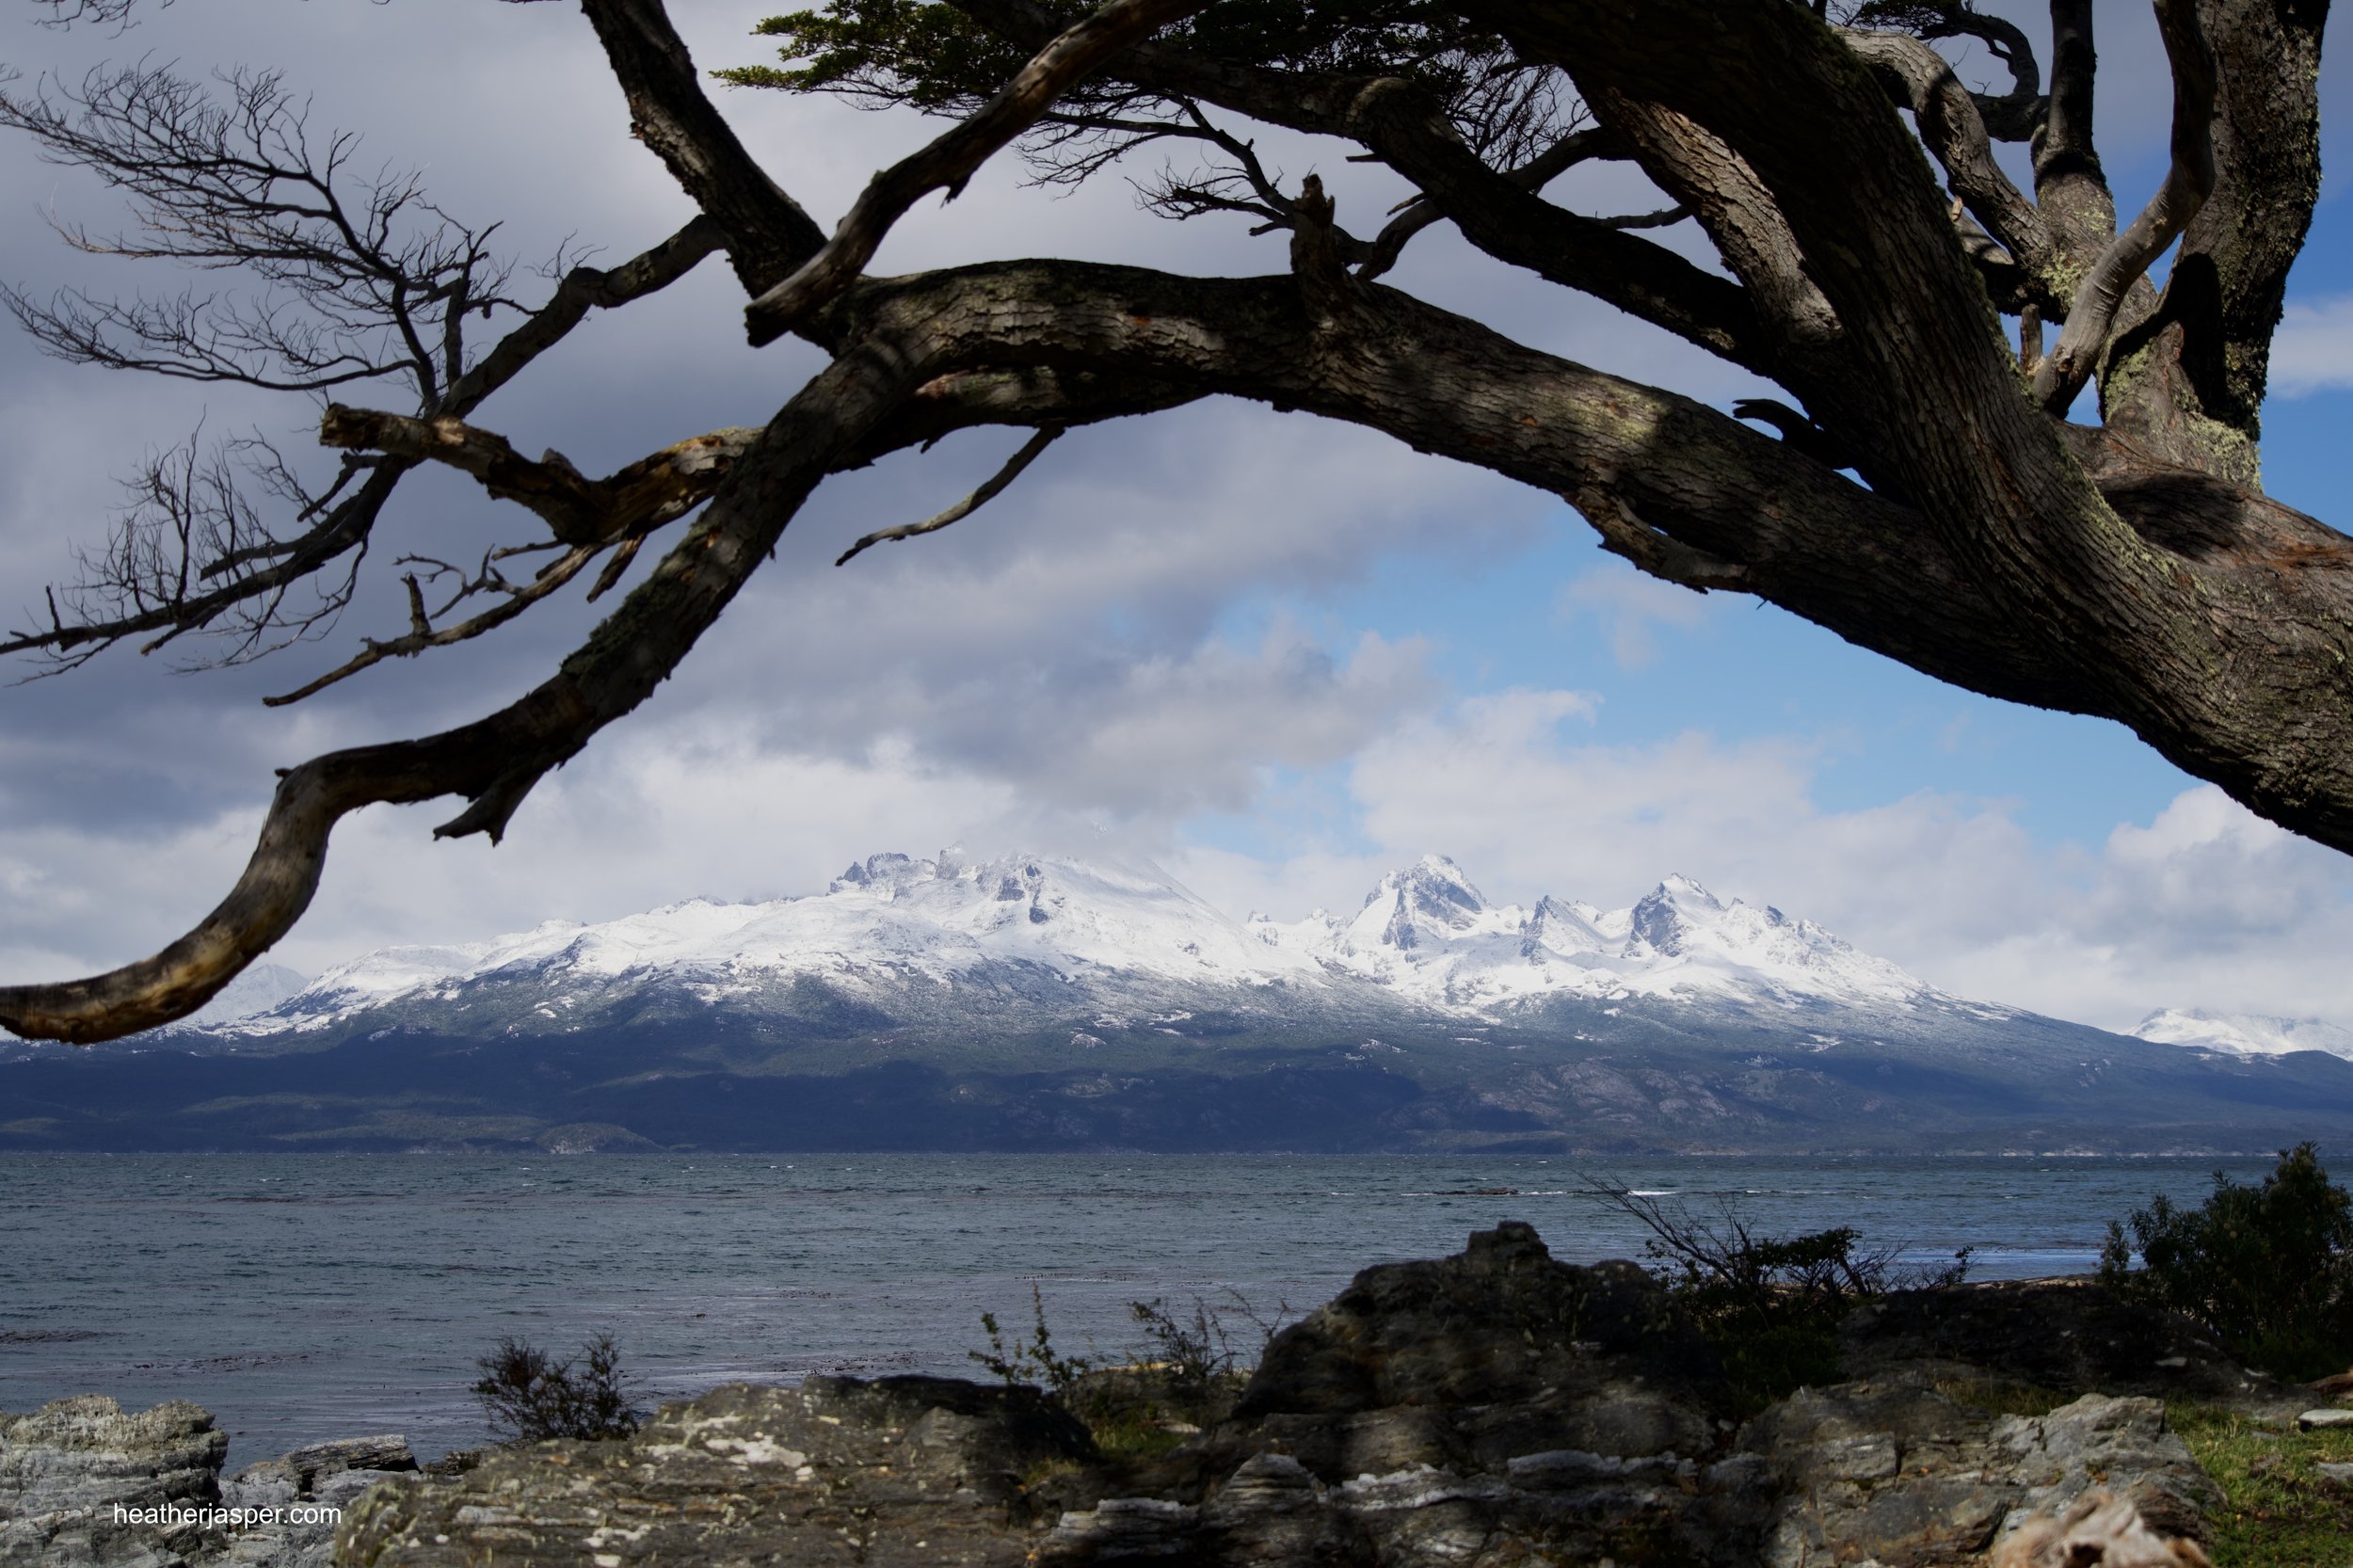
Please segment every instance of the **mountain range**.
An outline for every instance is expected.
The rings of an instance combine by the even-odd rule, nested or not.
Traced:
[[[1235,922],[1151,867],[1048,856],[977,858],[948,851],[931,858],[879,854],[849,867],[822,895],[744,904],[696,900],[597,925],[557,922],[479,944],[383,949],[303,984],[290,971],[257,968],[202,1015],[169,1029],[83,1051],[17,1043],[0,1047],[0,1148],[1294,1149],[1308,1151],[2249,1152],[2353,1130],[2353,1065],[2297,1024],[2253,1033],[2195,1015],[2155,1015],[2135,1038],[1949,995],[1800,918],[1713,894],[1679,874],[1616,911],[1546,897],[1529,906],[1490,903],[1452,861],[1433,856],[1386,875],[1355,911]]]

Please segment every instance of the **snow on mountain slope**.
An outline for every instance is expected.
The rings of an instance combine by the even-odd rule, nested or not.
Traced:
[[[2315,1049],[2353,1060],[2353,1030],[2317,1018],[2296,1019],[2258,1015],[2217,1015],[2195,1009],[2168,1009],[2153,1013],[2130,1032],[2134,1036],[2158,1043],[2200,1047],[2243,1055],[2272,1055]]]
[[[994,962],[1037,965],[1076,982],[1112,974],[1215,988],[1265,985],[1279,981],[1322,986],[1325,971],[1307,955],[1272,952],[1209,905],[1155,872],[1110,868],[1041,856],[968,862],[951,851],[932,860],[881,854],[853,866],[824,894],[747,904],[693,901],[593,926],[554,920],[527,933],[475,944],[384,950],[330,971],[267,1019],[233,1026],[252,1030],[318,1027],[388,1001],[453,998],[472,981],[540,975],[597,983],[655,972],[686,984],[714,1003],[794,976],[818,976],[856,993],[916,982],[943,987]]]
[[[1251,928],[1269,947],[1311,954],[1336,972],[1355,975],[1428,1004],[1467,1010],[1561,995],[1608,1000],[1642,996],[1791,1006],[1810,1001],[1905,1006],[1939,994],[1891,963],[1862,953],[1816,925],[1737,901],[1725,905],[1692,879],[1674,874],[1631,908],[1607,912],[1545,897],[1532,909],[1489,904],[1451,860],[1434,855],[1385,877],[1354,917],[1316,916],[1289,926],[1259,919]]]
[[[971,860],[952,850],[931,859],[879,854],[851,867],[823,894],[745,904],[697,900],[596,925],[557,922],[478,944],[386,949],[332,970],[268,1013],[213,1026],[240,1036],[321,1029],[386,1004],[456,1002],[480,983],[519,982],[541,989],[537,1007],[551,1017],[584,996],[663,982],[710,1003],[751,1001],[806,977],[881,1004],[912,992],[953,1004],[959,985],[1056,976],[1047,1004],[1112,1005],[1195,993],[1259,1006],[1282,985],[1287,1007],[1361,1001],[1468,1015],[1557,997],[1612,1002],[1637,997],[1739,1008],[1961,1006],[1995,1020],[2009,1015],[1948,999],[1896,967],[1772,908],[1721,902],[1692,879],[1673,875],[1631,907],[1611,911],[1544,897],[1532,908],[1490,903],[1451,860],[1433,856],[1384,877],[1354,916],[1316,915],[1289,925],[1256,916],[1238,925],[1150,866],[1113,867],[1044,856]]]

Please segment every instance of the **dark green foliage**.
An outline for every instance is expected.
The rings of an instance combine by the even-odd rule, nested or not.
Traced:
[[[780,39],[782,67],[754,66],[719,71],[715,75],[735,85],[835,94],[874,108],[904,104],[927,110],[962,115],[992,94],[1026,62],[1030,52],[989,34],[951,7],[925,0],[838,0],[823,11],[801,11],[766,19],[756,28],[758,35]],[[1045,8],[1062,22],[1073,21],[1091,7],[1049,1]]]
[[[926,0],[832,0],[825,8],[767,18],[755,33],[784,40],[779,52],[788,69],[754,68],[720,72],[725,81],[804,91],[825,91],[959,112],[995,93],[1031,56],[1032,49],[998,37],[953,7]],[[1470,25],[1450,7],[1419,0],[1321,5],[1314,0],[1225,0],[1166,30],[1166,40],[1209,57],[1273,69],[1348,74],[1433,75],[1440,86],[1457,86],[1469,57],[1497,57],[1504,47],[1494,35]],[[1060,27],[1076,23],[1096,8],[1085,0],[1043,0],[1034,10]]]
[[[1160,41],[1199,59],[1318,77],[1397,77],[1412,80],[1430,93],[1474,151],[1508,167],[1557,138],[1577,118],[1559,72],[1519,61],[1498,37],[1468,23],[1450,7],[1424,0],[1225,0],[1165,30]],[[905,105],[939,115],[966,116],[995,94],[1029,60],[1034,40],[1010,41],[952,6],[922,0],[831,0],[824,8],[770,17],[755,30],[779,41],[780,64],[740,67],[714,73],[734,85],[832,94],[872,108]],[[1106,75],[1073,89],[1024,140],[1022,149],[1038,179],[1054,183],[1081,181],[1135,146],[1169,138],[1203,146],[1210,138],[1194,104]],[[1041,0],[1033,14],[1061,27],[1096,8],[1088,0]]]
[[[479,1377],[472,1390],[500,1442],[525,1443],[555,1438],[596,1440],[625,1438],[637,1431],[643,1417],[632,1402],[633,1381],[620,1370],[617,1346],[610,1333],[600,1333],[585,1342],[576,1357],[560,1362],[526,1341],[504,1337],[494,1352],[478,1359]]]
[[[1644,1251],[1678,1306],[1692,1317],[1721,1359],[1737,1402],[1753,1412],[1799,1388],[1839,1381],[1836,1326],[1857,1306],[1894,1290],[1959,1285],[1966,1276],[1969,1249],[1962,1249],[1943,1268],[1907,1268],[1897,1264],[1898,1246],[1862,1248],[1860,1232],[1849,1226],[1788,1238],[1753,1235],[1737,1210],[1726,1204],[1713,1221],[1700,1219],[1679,1205],[1672,1209],[1613,1183],[1593,1182],[1594,1190],[1653,1232]]]
[[[2180,1208],[2161,1194],[2123,1224],[2112,1223],[2099,1271],[2102,1283],[2119,1294],[2185,1314],[2202,1324],[2249,1366],[2297,1379],[2345,1369],[2353,1360],[2353,1194],[2329,1180],[2311,1142],[2281,1153],[2278,1167],[2257,1186],[2237,1184],[2217,1171],[2213,1194],[2198,1208]],[[2137,1251],[2144,1266],[2130,1267]]]

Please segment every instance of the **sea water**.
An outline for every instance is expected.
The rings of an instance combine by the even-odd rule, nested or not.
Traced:
[[[1032,1329],[1033,1287],[1059,1353],[1120,1355],[1140,1344],[1128,1304],[1158,1299],[1188,1316],[1196,1298],[1223,1306],[1239,1350],[1254,1353],[1266,1323],[1329,1300],[1361,1267],[1460,1251],[1468,1233],[1508,1219],[1533,1223],[1560,1258],[1641,1257],[1644,1232],[1585,1179],[1605,1176],[1712,1220],[1728,1205],[1756,1233],[1848,1226],[1926,1265],[1972,1248],[1972,1277],[2032,1277],[2091,1268],[2107,1224],[2161,1192],[2195,1203],[2217,1162],[2164,1159],[1656,1160],[1591,1164],[1528,1158],[1353,1158],[1222,1156],[672,1156],[0,1155],[0,1410],[20,1413],[65,1394],[103,1392],[136,1409],[170,1398],[201,1403],[232,1436],[232,1468],[310,1441],[397,1431],[426,1459],[488,1437],[468,1390],[478,1357],[510,1336],[562,1353],[610,1330],[649,1404],[736,1380],[792,1381],[814,1371],[969,1373],[984,1310],[1019,1338]],[[2266,1162],[2220,1161],[2237,1180],[2259,1177]]]

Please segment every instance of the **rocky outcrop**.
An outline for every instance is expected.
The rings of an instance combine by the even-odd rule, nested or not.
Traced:
[[[2158,1538],[2198,1538],[2216,1494],[2151,1398],[2093,1393],[2041,1416],[1997,1416],[1938,1392],[1940,1377],[2026,1381],[2018,1366],[1970,1364],[1947,1335],[1932,1369],[1890,1331],[1880,1375],[1803,1393],[1744,1423],[1735,1420],[1714,1356],[1649,1276],[1626,1263],[1577,1268],[1553,1260],[1529,1226],[1506,1224],[1449,1259],[1367,1270],[1339,1298],[1275,1337],[1229,1416],[1153,1460],[1116,1462],[1096,1453],[1084,1432],[1028,1391],[928,1379],[813,1379],[798,1390],[732,1387],[666,1410],[632,1441],[548,1445],[494,1456],[462,1477],[404,1480],[372,1490],[345,1522],[343,1561],[370,1568],[444,1568],[488,1560],[616,1568],[751,1562],[1104,1565],[1142,1560],[1209,1568],[1334,1568],[1340,1564],[1673,1563],[1696,1568],[1799,1568],[1875,1562],[1885,1568],[1979,1564],[1999,1540],[2088,1516],[2083,1501],[2103,1484]]]
[[[0,1419],[0,1568],[89,1563],[104,1568],[173,1568],[210,1542],[197,1526],[162,1529],[114,1522],[115,1505],[136,1509],[204,1507],[218,1500],[218,1476],[229,1440],[203,1409],[177,1400],[127,1416],[112,1399],[84,1395],[53,1402],[31,1414]]]
[[[127,1415],[112,1398],[82,1396],[53,1402],[29,1415],[0,1418],[0,1568],[327,1568],[337,1517],[351,1500],[386,1476],[417,1468],[404,1438],[364,1438],[320,1445],[253,1465],[225,1482],[220,1474],[229,1440],[201,1408],[180,1400]]]
[[[917,1376],[878,1380],[812,1377],[797,1389],[735,1385],[666,1409],[628,1442],[556,1442],[493,1455],[455,1480],[408,1479],[369,1493],[345,1523],[346,1562],[465,1568],[489,1560],[614,1568],[625,1563],[942,1564],[1010,1568],[1022,1563],[1043,1525],[1032,1501],[1039,1482],[1096,1457],[1084,1427],[1033,1391]]]

